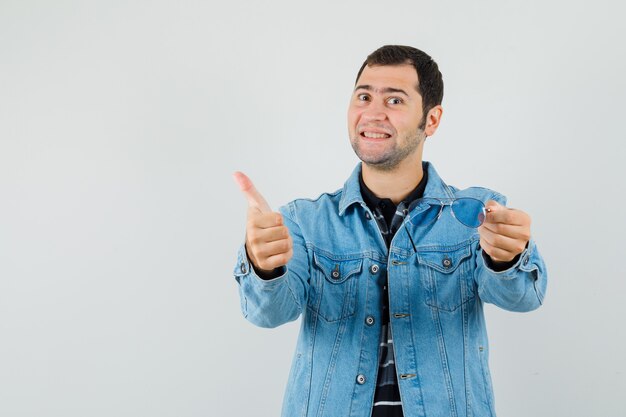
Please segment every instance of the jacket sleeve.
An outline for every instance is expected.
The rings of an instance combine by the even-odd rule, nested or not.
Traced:
[[[237,263],[234,270],[234,276],[239,285],[239,293],[242,313],[247,320],[260,327],[272,328],[297,319],[302,312],[306,305],[310,276],[308,255],[303,237],[296,221],[294,202],[280,208],[279,212],[283,215],[284,223],[288,228],[293,241],[293,256],[287,265],[283,267],[280,275],[272,279],[264,280],[258,276],[247,256],[245,244],[241,245],[237,257]]]
[[[539,252],[535,241],[531,238],[523,252],[518,257],[518,261],[505,270],[497,271],[491,268],[487,258],[488,256],[478,244],[476,258],[475,280],[478,287],[478,294],[482,301],[496,305],[508,311],[523,312],[531,311],[542,306],[547,286],[547,270],[543,259]],[[498,201],[501,205],[506,205],[506,197],[496,193],[491,199]]]

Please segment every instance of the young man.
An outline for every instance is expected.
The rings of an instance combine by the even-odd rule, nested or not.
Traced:
[[[351,144],[360,161],[341,190],[320,195],[316,200],[298,199],[273,212],[244,173],[234,175],[249,203],[246,243],[240,249],[234,273],[239,286],[243,316],[260,327],[274,327],[302,316],[302,324],[283,405],[283,416],[411,416],[495,416],[494,401],[488,365],[488,345],[482,302],[488,302],[510,311],[531,311],[542,304],[547,282],[546,267],[530,234],[530,217],[523,211],[505,207],[505,196],[480,186],[461,190],[443,182],[431,162],[421,161],[425,139],[436,132],[442,116],[443,81],[437,65],[428,54],[408,46],[385,46],[370,54],[359,71],[348,113],[348,124]]]

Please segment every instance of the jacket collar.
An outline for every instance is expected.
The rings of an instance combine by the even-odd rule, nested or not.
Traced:
[[[343,215],[349,206],[353,204],[358,203],[365,207],[365,203],[362,197],[360,189],[359,178],[362,167],[362,163],[358,163],[350,176],[344,184],[342,195],[339,205],[339,215]],[[423,197],[448,198],[453,198],[454,194],[443,181],[436,171],[432,163],[428,161],[422,161],[423,170],[428,171],[428,178]]]

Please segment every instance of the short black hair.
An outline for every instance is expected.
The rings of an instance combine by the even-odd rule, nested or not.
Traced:
[[[435,106],[442,104],[443,94],[443,80],[437,64],[428,54],[414,47],[399,45],[385,45],[376,50],[369,55],[362,65],[358,73],[355,81],[355,85],[366,65],[374,66],[410,64],[415,68],[418,78],[418,84],[415,89],[421,94],[423,105],[423,124],[425,124],[425,118],[429,110]]]

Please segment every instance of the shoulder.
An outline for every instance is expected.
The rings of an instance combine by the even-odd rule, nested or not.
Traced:
[[[278,209],[284,215],[290,216],[293,221],[298,221],[298,217],[302,217],[302,214],[308,214],[315,213],[319,214],[324,213],[338,213],[338,207],[342,197],[343,189],[339,189],[333,192],[326,192],[321,194],[315,198],[297,198],[285,204]]]

